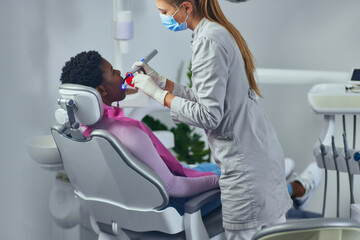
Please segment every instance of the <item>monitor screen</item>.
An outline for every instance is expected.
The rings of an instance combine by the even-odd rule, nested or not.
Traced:
[[[351,80],[349,81],[360,81],[360,68],[358,69],[354,69],[351,76]]]

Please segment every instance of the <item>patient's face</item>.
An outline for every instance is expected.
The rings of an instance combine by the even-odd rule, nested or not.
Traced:
[[[126,95],[125,91],[127,90],[122,89],[123,78],[121,77],[121,73],[119,70],[113,69],[112,65],[106,60],[104,58],[103,61],[101,68],[103,71],[103,81],[101,85],[105,90],[106,91],[106,95],[102,95],[103,100],[105,104],[110,105],[111,105],[112,102],[119,101],[123,100]]]

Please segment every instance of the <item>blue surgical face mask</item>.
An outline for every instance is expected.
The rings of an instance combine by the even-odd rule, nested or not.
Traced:
[[[174,18],[174,17],[180,9],[181,7],[172,15],[168,15],[162,14],[160,12],[160,17],[163,24],[166,27],[170,30],[175,31],[179,31],[187,29],[187,23],[188,15],[187,15],[185,20],[183,23],[179,24]]]

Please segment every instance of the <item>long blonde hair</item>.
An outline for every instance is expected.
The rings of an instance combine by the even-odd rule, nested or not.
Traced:
[[[203,16],[209,20],[217,23],[221,25],[228,30],[228,31],[232,36],[236,42],[242,55],[245,67],[246,74],[248,79],[249,85],[253,91],[255,91],[258,96],[262,96],[256,81],[255,76],[256,69],[255,66],[255,61],[253,56],[246,42],[238,30],[234,26],[234,25],[229,22],[223,13],[217,0],[167,0],[172,6],[179,7],[183,2],[187,1],[195,3],[195,7]]]

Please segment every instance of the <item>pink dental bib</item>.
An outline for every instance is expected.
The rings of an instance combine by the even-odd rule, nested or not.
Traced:
[[[152,141],[153,145],[160,156],[172,173],[177,176],[196,177],[212,175],[216,175],[211,172],[202,172],[184,167],[166,148],[154,134],[145,124],[140,121],[126,117],[125,117],[123,112],[121,108],[114,107],[110,107],[104,104],[104,112],[103,117],[101,121],[105,120],[106,118],[113,119],[122,123],[126,125],[135,127],[140,129],[146,133]],[[85,137],[89,137],[91,132],[94,128],[91,126],[86,126],[84,133]]]

